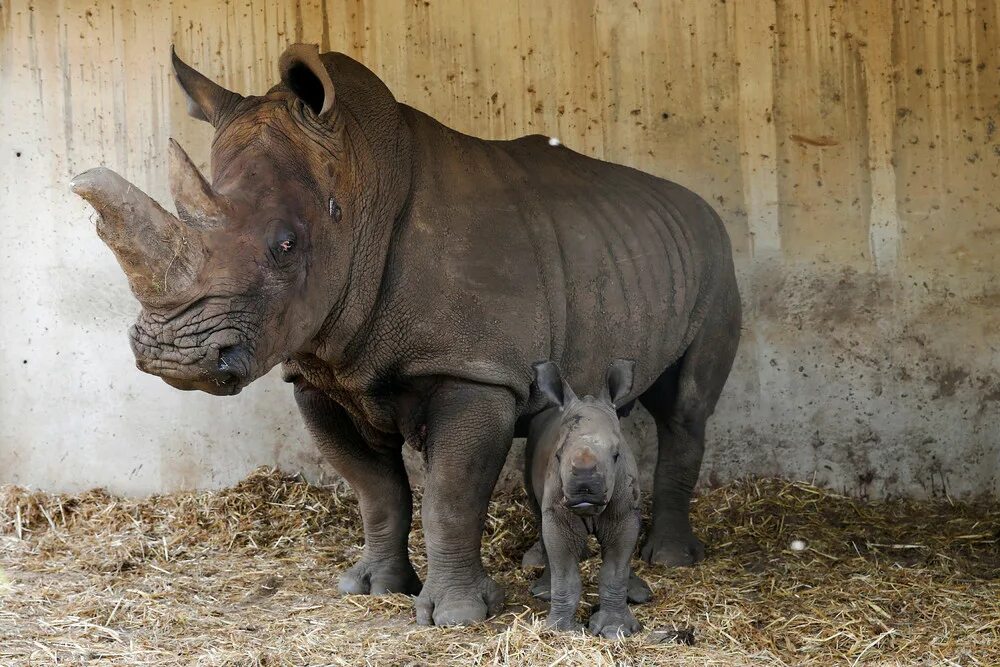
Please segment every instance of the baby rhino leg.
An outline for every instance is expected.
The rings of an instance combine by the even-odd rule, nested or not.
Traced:
[[[629,565],[629,560],[634,550],[638,536],[640,520],[637,514],[633,512],[621,520],[617,526],[610,526],[598,535],[602,545],[602,562],[599,574],[599,608],[592,614],[588,625],[591,632],[596,635],[608,638],[633,635],[641,627],[628,607],[627,602],[631,579],[642,580],[635,576]]]
[[[627,589],[627,598],[629,603],[636,604],[646,604],[652,597],[652,592],[650,586],[630,568]],[[551,579],[549,569],[544,559],[544,551],[541,550],[543,570],[530,589],[533,596],[546,601],[550,600],[551,594]]]
[[[546,513],[542,522],[542,534],[547,562],[546,570],[550,578],[550,611],[546,623],[554,629],[566,631],[582,630],[582,625],[577,622],[575,616],[582,592],[582,585],[579,572],[579,555],[585,544],[586,536],[578,534],[571,526],[555,517],[550,513]]]

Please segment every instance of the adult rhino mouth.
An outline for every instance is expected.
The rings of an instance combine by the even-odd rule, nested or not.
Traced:
[[[245,384],[236,378],[217,379],[208,381],[194,380],[187,379],[185,380],[177,379],[161,375],[160,377],[170,386],[184,391],[200,391],[218,396],[231,396],[240,393]]]
[[[186,364],[143,356],[136,355],[136,366],[144,372],[158,376],[171,386],[178,389],[188,391],[199,390],[213,395],[226,396],[236,395],[253,380],[247,369],[249,365],[245,360],[249,355],[241,344],[227,347],[209,348],[198,362]]]
[[[160,328],[154,333],[144,326],[145,321],[141,318],[130,330],[130,341],[137,367],[144,372],[158,376],[174,388],[190,391],[197,390],[215,395],[228,396],[237,394],[254,379],[253,370],[253,355],[250,346],[238,338],[230,327],[217,332],[204,332],[198,335],[177,336],[171,328]],[[193,342],[191,338],[197,338],[199,342]]]

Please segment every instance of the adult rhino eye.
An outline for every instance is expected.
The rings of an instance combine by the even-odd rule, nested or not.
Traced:
[[[292,251],[295,246],[296,241],[295,234],[290,231],[279,233],[274,242],[274,251],[278,254],[286,254]]]
[[[268,249],[271,261],[279,266],[285,266],[294,257],[297,240],[295,233],[290,229],[282,225],[276,229],[272,229],[272,231]]]
[[[281,269],[289,268],[295,263],[293,258],[297,255],[296,251],[299,240],[296,235],[294,224],[280,219],[273,219],[268,224],[266,234],[262,240],[268,261]]]

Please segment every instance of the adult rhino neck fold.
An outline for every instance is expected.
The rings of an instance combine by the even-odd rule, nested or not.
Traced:
[[[388,271],[392,245],[398,226],[406,221],[411,193],[412,133],[401,112],[401,107],[378,79],[359,63],[339,54],[323,54],[332,61],[338,95],[337,102],[345,127],[345,151],[352,159],[356,182],[362,185],[351,206],[365,214],[357,218],[352,243],[352,259],[345,287],[313,341],[316,355],[334,367],[349,366],[370,334],[378,311],[378,304],[388,288],[391,277]],[[379,84],[376,88],[366,81],[369,76]]]

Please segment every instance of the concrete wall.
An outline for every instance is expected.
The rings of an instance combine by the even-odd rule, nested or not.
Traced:
[[[241,93],[262,93],[276,80],[276,58],[288,43],[307,40],[357,57],[382,77],[399,98],[466,132],[504,139],[534,132],[556,135],[577,151],[632,165],[683,183],[706,196],[726,219],[736,250],[747,316],[741,353],[713,423],[703,480],[713,484],[747,473],[805,478],[865,496],[997,493],[1000,445],[1000,4],[995,0],[878,0],[855,2],[663,0],[470,3],[459,0],[234,1],[221,4],[158,0],[0,0],[0,416],[0,480],[62,490],[101,485],[132,494],[231,483],[256,465],[273,463],[317,477],[325,473],[294,412],[288,390],[271,374],[234,399],[178,392],[134,368],[124,333],[138,309],[112,256],[97,240],[86,204],[70,196],[65,185],[73,174],[104,163],[166,202],[166,142],[173,135],[206,167],[210,128],[187,117],[168,65],[171,42],[192,65]],[[631,422],[637,445],[650,457],[654,429],[642,413]]]

